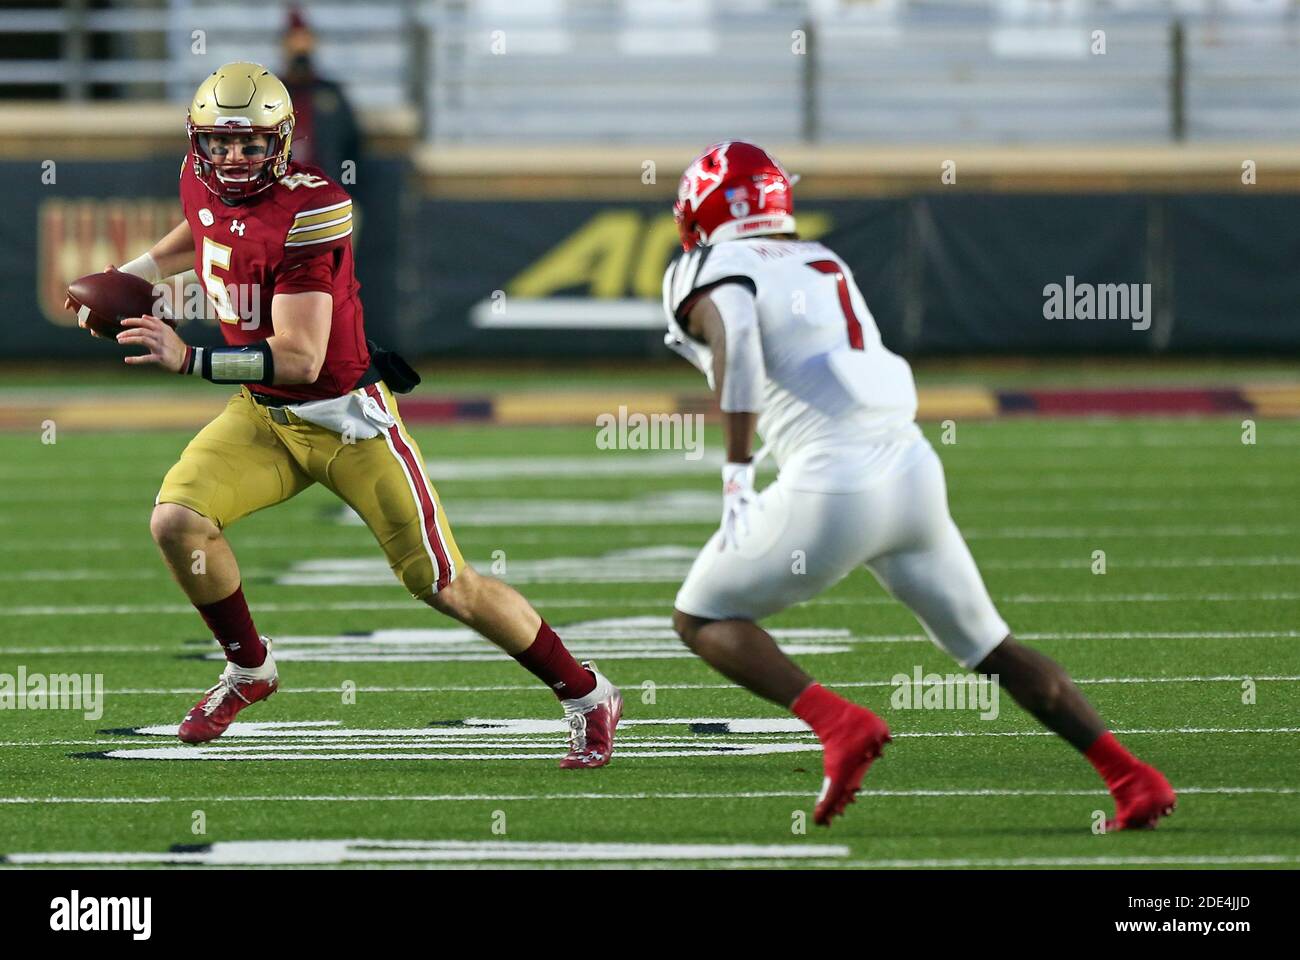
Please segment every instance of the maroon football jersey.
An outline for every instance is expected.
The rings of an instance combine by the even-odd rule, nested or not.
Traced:
[[[256,391],[295,402],[337,397],[351,391],[370,365],[350,237],[353,223],[351,198],[341,186],[315,167],[291,162],[286,175],[269,188],[238,204],[228,205],[212,194],[195,175],[188,157],[179,176],[181,203],[195,242],[195,268],[217,313],[225,343],[234,346],[252,345],[274,335],[271,307],[274,295],[318,290],[333,295],[333,314],[326,355],[318,378],[314,383],[277,386],[251,385]]]

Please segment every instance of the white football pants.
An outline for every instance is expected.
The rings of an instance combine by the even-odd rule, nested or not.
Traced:
[[[788,488],[780,478],[760,492],[748,511],[748,531],[739,535],[739,547],[721,551],[721,533],[715,533],[697,558],[677,596],[674,606],[684,613],[711,620],[738,619],[756,621],[811,598],[837,583],[859,565],[865,565],[891,594],[914,612],[932,641],[968,669],[980,663],[1010,632],[995,608],[969,550],[949,513],[942,463],[928,441],[922,438],[870,487],[853,493],[822,493]]]

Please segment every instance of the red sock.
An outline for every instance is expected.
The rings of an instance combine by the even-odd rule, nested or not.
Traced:
[[[519,663],[545,683],[563,700],[579,698],[592,691],[596,684],[594,676],[577,662],[567,650],[560,638],[543,619],[536,637],[529,647],[514,656]]]
[[[804,721],[820,736],[823,731],[839,719],[846,701],[842,698],[814,682],[807,687],[792,704],[791,709],[795,716]]]
[[[1135,757],[1121,745],[1111,732],[1106,731],[1083,753],[1105,781],[1108,787],[1113,789],[1118,781],[1140,763]]]
[[[196,608],[224,650],[227,660],[243,667],[252,668],[262,665],[266,655],[266,649],[255,627],[240,584],[230,596],[210,604],[195,604]]]

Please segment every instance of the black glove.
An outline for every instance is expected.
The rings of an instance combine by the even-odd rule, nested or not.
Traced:
[[[395,352],[378,347],[373,341],[366,340],[373,363],[384,381],[393,392],[404,394],[408,393],[421,382],[420,376],[405,359]]]

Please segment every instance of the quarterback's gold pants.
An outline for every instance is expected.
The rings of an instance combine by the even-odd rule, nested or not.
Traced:
[[[242,517],[289,499],[318,481],[355,510],[376,537],[393,570],[413,596],[424,599],[446,586],[464,565],[437,494],[425,472],[424,461],[417,444],[406,431],[390,391],[382,382],[366,389],[397,422],[379,436],[347,443],[337,432],[303,421],[288,412],[289,424],[275,422],[266,408],[255,402],[245,388],[231,398],[224,411],[197,434],[165,477],[156,502],[181,504],[206,517],[223,529]]]

